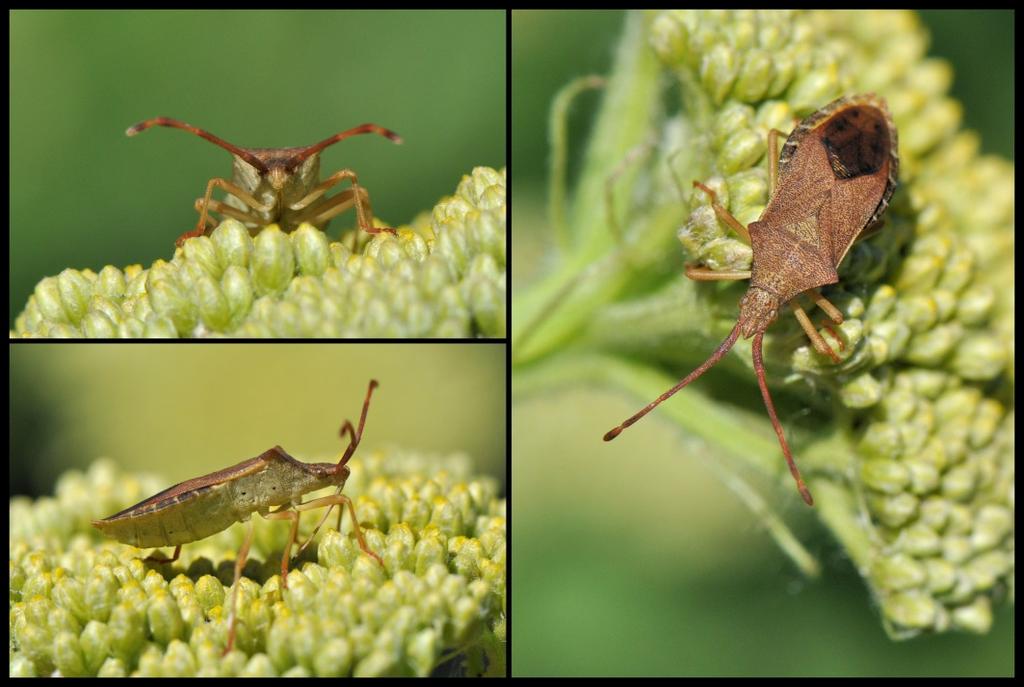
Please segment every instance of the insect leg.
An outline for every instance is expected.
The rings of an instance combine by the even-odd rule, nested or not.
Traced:
[[[184,233],[177,239],[176,244],[180,247],[186,239],[204,235],[206,230],[209,208],[214,188],[220,188],[257,210],[264,212],[270,212],[273,207],[261,203],[248,193],[226,179],[220,178],[214,178],[209,180],[206,191],[201,203],[200,217],[194,230]]]
[[[365,190],[359,185],[357,176],[354,171],[346,169],[336,172],[319,184],[303,198],[288,207],[293,210],[301,210],[305,208],[335,185],[347,179],[351,182],[358,224],[363,231],[371,234],[375,234],[384,231],[395,234],[394,228],[374,227],[373,218],[368,195]]]
[[[818,307],[828,315],[831,320],[837,324],[842,324],[844,320],[842,313],[816,289],[809,289],[806,293],[815,303]]]
[[[357,431],[349,420],[345,420],[339,430],[339,435],[343,440],[347,432],[350,438],[349,445],[338,464],[339,468],[346,464],[358,446],[365,424],[369,404],[373,391],[378,385],[377,380],[371,380],[368,387],[367,393],[361,413],[358,429]],[[330,508],[326,512],[308,539],[300,547],[299,554],[310,543],[329,516]],[[323,499],[334,499],[329,502],[333,504],[342,503],[340,495],[342,485],[335,496],[317,500],[317,503],[329,503]],[[339,508],[338,521],[336,529],[340,532],[343,510]],[[354,508],[352,512],[355,521]],[[355,522],[356,528],[358,528],[358,522]],[[301,510],[296,506],[296,510]]]
[[[349,420],[345,420],[339,430],[339,437],[344,439],[346,432],[349,434],[350,442],[348,451],[354,451],[359,442],[355,429]],[[340,532],[343,511],[339,507],[338,516],[338,520],[336,526],[336,530]],[[366,411],[364,409],[363,415],[364,420]],[[361,429],[360,434],[361,437]]]
[[[741,240],[750,245],[751,241],[749,233],[746,227],[741,223],[726,209],[722,205],[718,203],[716,192],[705,185],[698,181],[694,181],[693,185],[707,194],[710,198],[711,205],[717,217],[723,222],[735,231]]]
[[[685,267],[685,273],[688,278],[699,281],[734,280],[746,280],[751,278],[751,271],[716,271],[709,268],[691,263],[688,263]]]
[[[262,224],[264,220],[256,214],[240,210],[221,201],[212,198],[207,205],[208,211],[207,222],[215,227],[218,223],[208,213],[216,212],[224,216],[233,218],[245,223],[254,224]],[[202,212],[202,207],[203,199],[199,198],[195,202],[194,206],[197,212]]]
[[[296,223],[309,222],[316,226],[321,226],[348,209],[355,204],[355,192],[352,188],[340,193],[333,197],[315,203],[296,215],[292,216],[291,221]]]
[[[348,452],[353,451],[358,444],[359,439],[357,438],[355,429],[350,420],[345,420],[339,431],[339,435],[343,440],[347,432],[351,440],[350,441]],[[328,508],[324,515],[316,526],[308,539],[301,545],[299,550],[296,555],[298,556],[315,537],[319,530],[326,521],[330,514],[332,508]],[[336,527],[336,531],[340,532],[341,522],[343,510],[339,509]]]
[[[292,520],[290,534],[282,555],[281,567],[282,587],[287,589],[287,582],[288,564],[290,557],[290,553],[297,536],[299,521],[299,513],[290,509],[283,509],[260,515],[265,519],[269,520],[280,519]]]
[[[171,558],[167,559],[156,555],[156,551],[152,554],[143,560],[159,563],[170,563],[176,561],[179,557],[182,545],[177,545]]]
[[[828,357],[838,365],[841,361],[838,356],[825,341],[814,326],[809,317],[802,307],[794,300],[790,300],[790,306],[794,314],[815,348],[819,353]]]
[[[816,289],[810,289],[806,293],[815,303],[831,320],[834,324],[842,324],[844,320],[842,313]],[[831,333],[836,340],[841,351],[845,349],[845,343],[843,339],[829,322],[822,322],[821,326]]]
[[[194,203],[194,208],[198,213],[202,214],[204,207],[209,209],[206,219],[207,224],[213,227],[217,225],[216,220],[208,213],[215,210],[215,208],[209,207],[218,202],[212,199],[207,203],[204,198],[197,198]],[[205,226],[204,231],[205,233]]]
[[[236,633],[237,613],[237,600],[239,583],[242,571],[246,563],[254,533],[254,520],[250,520],[249,530],[236,560],[231,602],[229,613],[229,625],[228,642],[223,655],[226,655],[232,651]]]
[[[346,173],[350,170],[343,170],[334,174],[327,179],[321,182],[302,198],[287,207],[291,210],[298,211],[306,208],[325,194],[328,190],[341,181],[346,177]],[[353,172],[353,187],[358,185]]]
[[[822,321],[821,326],[829,332],[836,341],[840,351],[845,350],[845,342],[836,330],[830,323],[826,321]]]
[[[855,240],[857,242],[870,238],[882,230],[885,224],[885,216],[879,218],[876,222],[865,227],[860,233]]]
[[[297,558],[305,549],[308,545],[316,536],[322,526],[330,515],[333,505],[331,504],[306,541],[301,544],[299,550],[295,553]],[[342,511],[343,510],[339,509],[339,515],[336,529],[340,534],[340,527]]]
[[[368,547],[358,520],[352,501],[346,496],[342,494],[335,494],[315,499],[311,501],[293,506],[296,511],[301,511],[330,506],[339,505],[343,507],[347,505],[353,522],[353,529],[360,547],[362,551],[372,557],[383,566],[383,562],[379,556]]]

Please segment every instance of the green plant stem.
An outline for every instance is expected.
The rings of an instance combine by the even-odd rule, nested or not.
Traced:
[[[776,440],[767,421],[753,420],[703,393],[697,388],[687,388],[659,408],[659,414],[689,434],[706,440],[715,448],[745,461],[763,473],[788,477]],[[627,361],[615,356],[595,354],[563,354],[523,368],[514,378],[513,391],[515,395],[523,395],[556,387],[584,383],[598,384],[625,391],[635,397],[638,403],[645,403],[673,385],[677,380],[650,366]]]
[[[568,135],[567,118],[569,108],[575,97],[585,90],[603,88],[607,82],[603,77],[594,75],[577,78],[559,91],[552,106],[549,121],[552,153],[549,174],[549,217],[552,230],[560,249],[566,251],[571,248],[565,214]]]
[[[702,438],[708,442],[710,451],[715,454],[725,453],[749,464],[764,474],[775,476],[788,488],[789,477],[768,423],[738,414],[696,389],[686,389],[660,408],[659,413],[689,435]],[[525,395],[559,386],[572,386],[581,383],[600,384],[630,392],[641,402],[657,395],[677,381],[651,367],[629,362],[614,356],[592,354],[566,354],[555,356],[524,368],[514,377],[513,389],[514,395]],[[728,487],[739,495],[744,504],[756,515],[782,550],[808,576],[815,576],[821,571],[818,562],[801,544],[775,511],[747,481],[732,471],[717,467],[715,459],[706,461]]]
[[[573,249],[552,272],[517,296],[512,335],[516,360],[526,361],[540,356],[564,343],[589,317],[594,308],[607,301],[627,284],[630,272],[624,259],[607,259],[607,255],[614,246],[614,238],[607,229],[605,192],[608,173],[638,144],[648,135],[651,125],[649,114],[659,94],[657,86],[660,70],[654,55],[646,46],[645,15],[630,13],[617,55],[615,68],[611,74],[574,198],[568,236]],[[636,170],[626,170],[614,193],[618,196],[626,196]],[[549,311],[557,306],[559,317],[549,317]],[[662,232],[665,247],[672,237]]]

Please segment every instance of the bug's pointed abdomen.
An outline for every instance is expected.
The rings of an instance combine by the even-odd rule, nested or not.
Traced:
[[[230,507],[230,496],[223,483],[195,489],[154,502],[143,502],[132,508],[105,519],[92,522],[94,526],[105,534],[121,542],[142,548],[184,544],[202,539],[225,529],[238,520],[236,515]],[[204,513],[204,517],[195,517],[196,511]]]

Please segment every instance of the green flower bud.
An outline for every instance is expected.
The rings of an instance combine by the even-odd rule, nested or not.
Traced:
[[[273,224],[251,237],[247,228],[235,219],[226,219],[209,235],[187,240],[170,262],[158,261],[148,270],[133,265],[122,272],[109,265],[98,274],[69,270],[40,282],[16,322],[14,336],[176,337],[181,336],[377,337],[496,337],[505,335],[506,247],[505,173],[481,166],[460,180],[455,195],[442,200],[434,209],[430,220],[418,219],[415,227],[399,229],[396,236],[383,232],[366,241],[360,235],[357,253],[306,223],[288,236]],[[462,292],[457,314],[449,313],[449,288]]]
[[[504,619],[504,599],[492,590],[504,589],[504,521],[493,514],[505,511],[492,479],[472,478],[466,457],[433,460],[412,454],[380,453],[354,460],[345,493],[353,497],[368,545],[385,558],[386,570],[360,549],[347,512],[343,535],[333,529],[333,517],[325,524],[319,543],[289,565],[287,590],[280,582],[280,554],[290,536],[287,524],[261,521],[239,585],[235,650],[222,660],[220,653],[227,639],[233,563],[246,523],[182,548],[181,561],[166,565],[143,562],[144,551],[105,539],[88,526],[90,517],[101,517],[162,486],[118,473],[110,462],[96,463],[86,474],[70,473],[60,479],[55,499],[12,501],[11,561],[12,674],[121,675],[217,675],[262,674],[326,675],[432,673],[442,659],[463,656],[468,670],[486,670],[471,658],[493,642]],[[446,537],[436,524],[413,524],[401,521],[402,499],[423,502],[423,494],[434,504],[434,516],[452,536]],[[301,521],[298,542],[308,538],[318,518],[308,516]],[[477,533],[465,531],[464,522],[485,523],[486,545]],[[58,559],[75,561],[73,570],[55,565]],[[369,526],[379,521],[385,532]]]
[[[696,179],[715,191],[719,204],[747,226],[768,204],[768,128],[790,131],[794,114],[804,117],[840,95],[874,92],[886,98],[899,132],[900,183],[878,231],[854,244],[838,267],[840,282],[820,290],[844,315],[837,341],[805,297],[802,304],[841,362],[817,354],[785,307],[765,335],[767,379],[782,421],[812,413],[791,436],[803,437],[793,452],[816,498],[822,490],[824,518],[866,578],[887,630],[895,639],[955,629],[987,631],[991,604],[1013,593],[1013,510],[1013,311],[1014,176],[1012,163],[980,155],[977,136],[960,131],[960,105],[947,96],[953,73],[944,61],[925,57],[928,38],[913,12],[682,11],[638,15],[627,33],[647,30],[647,45],[623,42],[622,51],[653,49],[659,61],[647,73],[639,52],[623,56],[615,70],[633,78],[608,84],[600,131],[580,172],[579,210],[550,274],[514,295],[514,357],[533,385],[562,384],[575,373],[589,383],[618,383],[636,393],[639,385],[653,398],[708,356],[734,324],[743,287],[688,279],[680,271],[682,261],[717,271],[749,271],[751,248],[712,210],[707,194],[687,186]],[[760,397],[753,373],[742,391],[734,386],[749,344],[741,340],[719,367],[733,366],[731,378],[716,367],[697,382],[719,390],[693,402],[709,411],[675,418],[680,427],[766,471],[772,462],[735,448],[751,415],[731,412],[735,399]],[[665,145],[687,147],[630,160],[629,173],[616,180],[617,214],[631,219],[624,239],[609,238],[598,186],[639,141],[634,122],[652,122]],[[676,81],[680,97],[667,102],[639,86]],[[681,255],[665,255],[674,233],[682,245]],[[679,218],[680,192],[690,200],[688,215]],[[766,418],[755,434],[770,437],[773,429]],[[736,422],[706,422],[735,415]],[[533,374],[543,368],[550,382]]]

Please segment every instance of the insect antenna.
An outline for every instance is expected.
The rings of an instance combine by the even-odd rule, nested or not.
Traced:
[[[376,380],[371,380],[368,389],[364,402],[357,431],[353,432],[351,424],[347,419],[339,431],[339,435],[343,438],[347,429],[351,437],[349,446],[340,460],[337,467],[340,468],[346,464],[358,446],[362,435],[372,393],[379,385]]]
[[[356,135],[374,133],[385,137],[397,144],[401,144],[404,140],[396,133],[383,127],[370,123],[366,123],[331,136],[319,142],[306,147],[290,159],[290,165],[296,166],[309,157],[318,153],[337,142]]]
[[[156,117],[137,123],[126,130],[126,136],[132,137],[145,130],[154,126],[161,126],[185,130],[211,142],[227,150],[245,161],[263,173],[267,173],[269,169],[264,162],[247,150],[234,145],[202,129],[176,119],[165,117]]]
[[[364,403],[357,432],[349,420],[345,420],[339,431],[339,435],[343,440],[347,432],[350,438],[350,444],[335,469],[339,469],[346,464],[360,442],[372,393],[379,385],[376,380],[371,380]],[[296,555],[297,557],[315,537],[322,526],[326,521],[336,504],[332,504],[326,511],[308,539],[300,547]],[[340,521],[343,510],[339,507],[339,520],[336,529],[340,530]],[[341,484],[335,493],[340,495],[345,484]]]
[[[803,480],[796,464],[784,435],[783,429],[779,421],[767,386],[762,355],[762,346],[763,332],[758,332],[753,339],[752,356],[756,375],[761,392],[763,401],[792,475],[796,482],[798,490],[804,501],[810,506],[814,505],[813,498]]]
[[[752,354],[755,371],[764,404],[790,470],[803,500],[809,505],[813,505],[813,499],[801,476],[784,435],[783,430],[779,421],[767,386],[762,351],[763,332],[758,332],[753,339]],[[740,333],[740,325],[738,322],[733,330],[708,359],[677,384],[621,424],[603,435],[604,441],[610,441],[617,437],[622,431],[638,421],[656,407],[692,382],[717,363],[734,345]]]
[[[299,548],[294,557],[300,556],[308,545],[314,540],[320,529],[330,515],[332,510],[337,504],[333,504],[329,506],[309,537],[307,539]],[[339,520],[336,528],[340,533],[340,521],[343,510],[339,508]],[[343,486],[338,488],[335,494],[340,494]]]
[[[664,393],[644,408],[604,435],[604,441],[610,441],[617,437],[622,431],[638,421],[661,403],[699,377],[719,361],[734,345],[740,332],[740,325],[739,321],[732,331],[707,360],[676,385]]]

